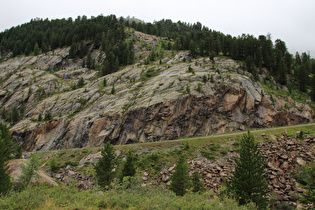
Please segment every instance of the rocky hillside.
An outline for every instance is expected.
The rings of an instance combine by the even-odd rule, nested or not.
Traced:
[[[11,130],[15,139],[27,150],[45,150],[100,146],[109,140],[114,144],[126,144],[138,142],[158,141],[168,139],[205,135],[237,130],[245,130],[249,127],[267,127],[312,122],[312,109],[307,105],[299,103],[289,98],[283,98],[268,94],[260,83],[252,80],[252,76],[247,72],[243,71],[242,64],[225,57],[215,57],[213,62],[207,58],[200,57],[196,59],[192,59],[189,52],[182,51],[177,53],[165,52],[165,56],[161,60],[145,64],[144,60],[149,56],[148,48],[155,48],[159,42],[159,38],[138,32],[133,34],[137,39],[136,46],[138,62],[126,67],[115,73],[100,78],[97,71],[81,67],[82,59],[69,59],[69,48],[60,49],[36,56],[9,58],[0,63],[1,88],[0,93],[0,108],[3,116],[12,114],[15,106],[22,114],[18,122],[13,123]],[[105,55],[95,50],[92,54],[97,63],[101,63]],[[80,89],[76,86],[80,78],[84,79],[85,84]],[[40,114],[43,119],[46,114],[53,116],[45,121],[38,120]],[[265,73],[260,76],[262,81]]]
[[[198,138],[191,138],[187,140],[172,141],[118,146],[115,147],[115,152],[117,156],[115,170],[118,174],[121,169],[121,161],[125,159],[125,155],[129,149],[132,149],[136,155],[137,163],[137,176],[142,187],[158,186],[162,189],[167,189],[169,188],[179,154],[185,154],[190,176],[196,171],[200,173],[204,188],[210,191],[212,190],[217,194],[224,194],[224,189],[223,184],[225,179],[230,180],[235,167],[235,158],[239,158],[240,140],[241,134],[235,134],[231,136],[211,137],[202,139]],[[306,126],[297,126],[286,129],[278,128],[273,131],[268,131],[262,130],[253,132],[256,140],[260,142],[259,147],[261,153],[265,160],[265,175],[268,185],[268,192],[267,196],[270,204],[276,206],[284,202],[288,205],[300,208],[302,207],[298,201],[298,197],[304,191],[301,187],[301,178],[299,174],[300,167],[305,165],[309,162],[314,160],[315,144],[315,139],[313,135],[309,135],[304,133],[310,133],[314,134],[314,125],[308,125]],[[84,190],[92,189],[96,187],[93,165],[98,162],[102,156],[98,148],[85,148],[65,150],[36,152],[41,157],[42,163],[40,174],[41,178],[38,182],[45,182],[51,185],[58,185],[52,179],[57,179],[59,185],[70,186],[74,181],[79,191]],[[25,160],[10,160],[10,169],[11,175],[14,179],[20,173],[17,163],[25,162]],[[54,159],[57,170],[52,170],[51,163]],[[33,152],[23,154],[27,160]],[[214,154],[209,157],[205,151]],[[293,137],[295,134],[300,138]],[[304,134],[300,135],[302,131]]]

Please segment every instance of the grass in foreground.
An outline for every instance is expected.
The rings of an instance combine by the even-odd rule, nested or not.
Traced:
[[[116,189],[105,191],[96,190],[79,192],[75,186],[65,187],[54,187],[43,184],[30,185],[26,190],[19,193],[17,192],[13,192],[7,196],[0,198],[0,209],[57,209],[61,208],[66,209],[236,209],[251,209],[255,208],[253,204],[246,206],[238,206],[237,202],[231,199],[224,197],[220,198],[216,197],[212,191],[208,191],[202,194],[189,192],[184,196],[177,196],[171,191],[161,189],[155,186],[142,187],[138,185],[122,185],[120,189]],[[125,188],[124,186],[129,186],[129,188]]]

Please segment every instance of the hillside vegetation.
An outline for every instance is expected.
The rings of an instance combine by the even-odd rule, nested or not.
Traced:
[[[256,37],[245,34],[235,37],[210,29],[198,22],[194,24],[164,20],[148,23],[134,19],[111,16],[86,17],[86,16],[58,20],[36,19],[0,33],[0,108],[1,112],[0,153],[0,176],[7,180],[1,187],[0,209],[53,209],[57,208],[128,209],[256,209],[253,199],[241,201],[229,184],[242,148],[241,136],[250,129],[255,139],[251,144],[261,151],[259,176],[267,179],[263,189],[267,194],[263,198],[271,209],[288,209],[298,207],[312,208],[315,128],[313,123],[315,92],[315,61],[306,53],[289,54],[284,41],[278,39],[273,43],[269,34]],[[182,171],[184,175],[175,181],[176,171]],[[104,161],[105,155],[110,154],[111,163]],[[110,165],[106,170],[101,169],[105,164]],[[12,190],[8,172],[12,178]],[[25,151],[21,160],[22,147]]]
[[[253,209],[254,205],[238,207],[237,202],[231,200],[224,196],[223,177],[216,173],[218,169],[223,176],[230,174],[230,167],[231,161],[239,148],[239,138],[243,135],[231,133],[230,135],[220,135],[213,137],[204,137],[162,142],[157,142],[115,146],[115,153],[118,154],[115,169],[118,178],[127,151],[134,151],[137,161],[135,179],[127,180],[120,184],[118,180],[111,185],[111,189],[101,192],[101,188],[96,188],[94,165],[98,161],[100,148],[89,148],[54,151],[43,151],[35,153],[41,158],[41,169],[55,179],[59,187],[42,184],[32,184],[22,192],[13,192],[2,198],[0,206],[5,209],[34,208],[136,208],[144,209],[151,208],[161,209],[166,208],[182,208],[186,209],[197,208],[215,209],[246,208]],[[270,186],[277,186],[277,182],[273,185],[274,173],[277,180],[285,176],[287,180],[291,180],[299,164],[293,157],[293,153],[303,160],[309,160],[306,154],[314,154],[314,139],[310,147],[305,147],[303,152],[297,150],[300,146],[292,150],[283,145],[273,150],[274,146],[282,142],[282,134],[295,139],[298,131],[302,131],[311,135],[315,135],[314,125],[308,125],[283,128],[276,128],[268,130],[251,131],[255,138],[261,145],[262,152],[265,157],[267,173],[266,177]],[[191,172],[195,170],[200,171],[206,192],[200,193],[188,192],[184,197],[178,197],[172,192],[168,190],[170,180],[176,163],[180,154],[184,154]],[[283,199],[281,194],[273,194],[277,188],[268,192],[269,205],[276,207],[295,205],[295,198],[289,201]],[[285,155],[293,158],[293,162],[289,161],[293,168],[285,169],[281,165],[277,165],[277,161],[282,162]],[[283,175],[278,174],[277,170],[283,170]],[[25,153],[25,158],[29,157],[31,153]],[[300,188],[292,187],[297,192]],[[54,164],[57,168],[52,171]]]

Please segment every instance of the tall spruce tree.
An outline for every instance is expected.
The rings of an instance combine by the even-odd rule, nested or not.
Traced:
[[[204,183],[199,179],[201,179],[201,175],[200,175],[199,171],[195,171],[193,175],[192,181],[193,189],[192,191],[195,192],[199,192],[204,190]]]
[[[186,163],[185,157],[182,155],[181,155],[175,168],[175,172],[173,174],[171,181],[170,190],[172,190],[178,196],[182,196],[186,193],[187,189],[191,186],[190,183],[190,178],[188,173],[188,169],[189,169]]]
[[[281,58],[279,63],[277,71],[278,75],[278,82],[283,85],[286,85],[287,83],[287,78],[286,73],[287,75],[287,70],[286,65],[284,59]]]
[[[19,117],[19,113],[16,107],[17,106],[14,106],[11,113],[11,121],[14,125],[15,124],[19,121],[20,115]]]
[[[9,160],[12,153],[12,149],[14,144],[11,137],[11,134],[8,127],[4,124],[0,123],[0,138],[3,142],[4,143],[2,147],[4,151],[2,154],[2,156],[5,156],[5,160]]]
[[[7,173],[8,168],[6,161],[8,160],[6,154],[7,154],[5,141],[1,138],[0,139],[0,196],[7,194],[10,190],[12,186],[12,185],[9,173]]]
[[[298,76],[299,78],[298,77],[299,83],[299,87],[302,92],[306,92],[307,91],[307,87],[308,81],[307,83],[308,78],[308,74],[306,65],[304,64],[302,64],[299,68]]]
[[[87,59],[86,64],[87,68],[90,69],[92,68],[92,62],[93,62],[91,53],[88,53],[87,57],[86,61]]]
[[[315,202],[315,161],[311,161],[306,165],[299,168],[299,174],[300,172],[299,181],[303,183],[302,184],[301,186],[304,190],[304,191],[300,200],[302,203],[307,204],[314,204]]]
[[[311,97],[312,101],[315,101],[315,60],[312,60],[312,71],[313,75],[312,73],[311,92]]]
[[[107,142],[104,146],[104,147],[101,151],[102,156],[99,160],[99,161],[94,167],[94,169],[96,173],[96,178],[99,186],[103,188],[110,185],[111,181],[113,180],[115,176],[115,172],[113,171],[115,162],[116,155],[114,149],[114,147],[109,143],[111,142]]]
[[[123,167],[121,175],[121,180],[123,180],[123,177],[130,176],[134,176],[136,172],[136,168],[135,157],[132,150],[127,151],[126,160],[123,166]]]
[[[315,103],[315,74],[313,74],[313,76],[311,86],[311,97],[312,101],[314,101]]]
[[[264,160],[261,154],[257,143],[255,143],[254,137],[249,132],[243,136],[241,140],[240,159],[235,159],[236,165],[235,170],[233,173],[234,176],[231,179],[231,189],[239,203],[241,205],[251,202],[254,202],[260,208],[265,208],[267,205],[266,196],[268,185],[264,177],[264,173],[265,165]]]

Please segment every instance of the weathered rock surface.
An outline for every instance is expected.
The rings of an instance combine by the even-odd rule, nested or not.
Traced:
[[[129,66],[118,72],[99,78],[96,71],[80,68],[81,60],[73,61],[67,57],[69,48],[34,57],[25,57],[9,59],[0,64],[0,78],[2,79],[0,95],[0,110],[7,110],[7,116],[14,106],[25,112],[22,120],[12,127],[13,137],[27,150],[44,150],[99,146],[110,140],[114,144],[125,144],[139,142],[155,141],[210,134],[236,130],[245,130],[245,126],[254,127],[267,127],[312,122],[310,106],[297,103],[292,101],[290,110],[283,109],[284,99],[277,99],[272,102],[269,95],[263,94],[263,87],[258,83],[251,81],[249,77],[236,72],[240,67],[236,62],[230,59],[215,58],[215,65],[208,60],[201,58],[184,63],[180,61],[190,55],[186,51],[172,57],[166,57],[169,64],[158,65],[154,64],[146,65],[137,64]],[[53,120],[46,122],[36,122],[40,113],[43,118],[46,113],[51,113]],[[84,88],[73,89],[79,78],[84,78],[85,84]],[[51,72],[49,66],[60,66],[63,70]],[[94,52],[94,56],[100,59],[104,57],[100,52]],[[151,77],[146,71],[155,71],[157,76]],[[194,74],[187,72],[190,65],[194,69]],[[156,43],[154,37],[142,37]],[[106,87],[101,86],[105,78],[107,83]],[[110,94],[114,85],[116,94]]]

